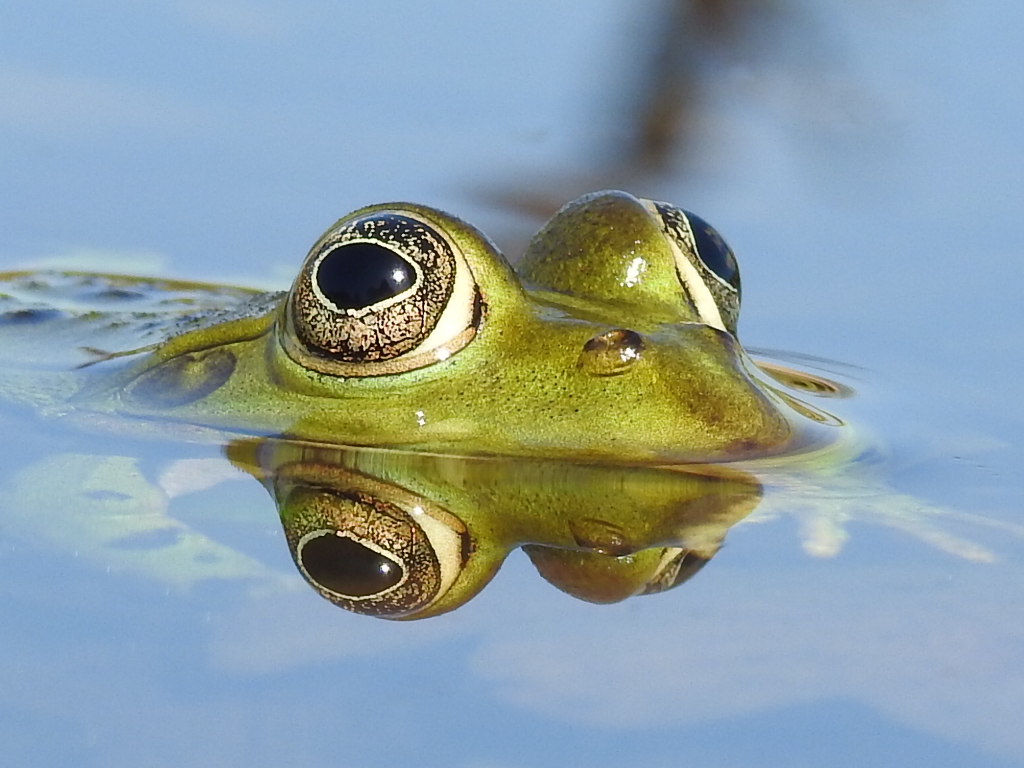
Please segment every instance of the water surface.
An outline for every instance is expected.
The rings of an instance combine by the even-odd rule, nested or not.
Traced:
[[[478,224],[512,249],[537,222],[507,201],[567,198],[592,186],[618,185],[698,211],[726,235],[743,265],[745,303],[739,331],[746,344],[838,359],[858,394],[841,413],[881,445],[883,481],[926,504],[1020,525],[1020,404],[1022,196],[1020,7],[1011,3],[882,4],[787,3],[753,45],[713,51],[689,137],[666,152],[656,172],[627,174],[612,162],[631,126],[628,96],[646,61],[639,41],[661,9],[653,2],[469,4],[141,3],[105,0],[75,5],[15,0],[5,9],[0,60],[0,266],[68,264],[273,286],[286,285],[311,242],[335,217],[367,203],[406,198],[446,208]],[[243,479],[174,500],[176,512],[285,579],[280,588],[231,581],[178,589],[107,568],[45,538],[7,528],[1,541],[0,753],[6,766],[342,765],[549,766],[560,765],[862,765],[1007,766],[1024,764],[1024,636],[1021,543],[1011,533],[976,520],[945,520],[942,529],[984,545],[991,561],[964,558],[869,515],[848,521],[842,547],[815,547],[814,528],[796,515],[756,516],[730,531],[725,549],[694,579],[676,590],[608,606],[586,604],[555,590],[516,552],[481,596],[452,614],[421,622],[391,623],[343,613],[298,583],[271,501],[256,481]],[[95,451],[99,437],[30,424],[5,440],[4,475],[59,451]],[[111,437],[103,452],[139,456],[146,472],[157,472],[168,445]],[[210,457],[215,447],[174,448],[174,456]]]

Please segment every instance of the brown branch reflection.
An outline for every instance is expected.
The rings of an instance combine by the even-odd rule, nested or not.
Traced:
[[[542,178],[525,186],[491,190],[489,196],[499,207],[534,219],[547,219],[565,201],[591,190],[608,188],[643,189],[683,168],[710,137],[701,128],[709,99],[723,88],[723,74],[737,63],[754,70],[767,63],[764,54],[785,48],[784,33],[800,28],[799,19],[783,0],[664,0],[636,22],[641,29],[635,40],[629,40],[629,49],[640,54],[620,66],[629,73],[618,85],[604,89],[605,118],[587,122],[575,143],[592,148],[582,169],[574,175]],[[609,126],[617,126],[609,139],[605,134]]]
[[[714,81],[714,76],[728,62],[748,56],[755,41],[761,39],[781,9],[775,0],[667,0],[652,20],[650,43],[646,46],[650,53],[634,78],[632,93],[639,94],[627,114],[632,115],[633,131],[614,155],[621,166],[639,174],[657,174],[665,172],[676,154],[689,152],[695,143],[694,134],[702,103]]]

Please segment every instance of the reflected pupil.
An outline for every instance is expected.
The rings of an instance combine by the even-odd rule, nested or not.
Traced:
[[[361,309],[395,296],[411,287],[415,279],[415,271],[407,261],[388,248],[372,243],[353,243],[335,248],[322,259],[317,269],[316,280],[323,295],[340,309]]]
[[[350,538],[325,533],[306,542],[301,551],[302,565],[311,578],[320,586],[342,596],[361,597],[376,595],[398,584],[402,577],[402,567],[393,560]]]
[[[728,283],[736,285],[737,267],[734,255],[729,247],[717,231],[704,220],[692,213],[686,212],[690,223],[699,256],[706,266]]]

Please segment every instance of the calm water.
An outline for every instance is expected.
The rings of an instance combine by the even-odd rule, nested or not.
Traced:
[[[264,285],[285,285],[313,240],[335,218],[366,203],[407,198],[449,209],[479,225],[512,249],[535,224],[522,205],[615,184],[698,211],[725,234],[742,262],[745,296],[740,335],[750,346],[792,350],[842,361],[859,394],[842,413],[885,447],[884,482],[935,506],[1023,525],[1019,392],[1024,183],[1021,6],[1014,3],[792,3],[754,26],[766,32],[748,46],[704,50],[701,93],[687,140],[672,146],[659,173],[625,175],[611,162],[628,135],[646,38],[661,9],[654,1],[471,4],[276,2],[56,3],[9,0],[0,16],[0,267],[70,264]],[[259,579],[176,589],[96,563],[72,541],[0,524],[0,763],[21,766],[443,765],[486,768],[559,765],[1024,766],[1024,546],[1013,534],[977,519],[946,519],[941,529],[985,545],[993,562],[967,560],[868,514],[848,521],[846,544],[825,558],[798,515],[759,516],[731,530],[726,547],[702,573],[678,590],[603,607],[580,602],[551,588],[517,552],[482,595],[455,613],[422,622],[392,623],[346,614],[292,582],[294,571],[268,494],[251,478],[174,500],[176,513],[259,563],[260,573],[292,575],[272,588]],[[34,425],[7,438],[3,467],[17,470],[60,450],[136,455],[154,473],[167,446],[44,431]],[[54,479],[37,512],[50,520],[62,506],[61,478]],[[216,454],[198,446],[174,453],[194,458]]]

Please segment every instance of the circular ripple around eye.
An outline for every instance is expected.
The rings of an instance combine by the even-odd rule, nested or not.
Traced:
[[[228,381],[235,367],[236,357],[231,351],[224,349],[215,349],[204,353],[183,354],[163,363],[145,373],[135,382],[130,391],[131,397],[145,405],[163,408],[177,407],[193,402],[210,394]]]
[[[300,553],[302,566],[311,579],[325,589],[344,597],[363,598],[381,594],[399,584],[402,579],[403,571],[399,563],[349,537],[327,533],[310,539],[303,545]]]
[[[356,242],[338,247],[324,256],[317,269],[316,278],[317,285],[325,297],[340,309],[362,309],[397,296],[413,286],[416,276],[414,269],[407,261],[390,249],[373,243]]]
[[[758,361],[758,366],[773,378],[788,387],[810,395],[833,398],[848,398],[854,394],[854,390],[845,384],[814,374],[765,361]]]

